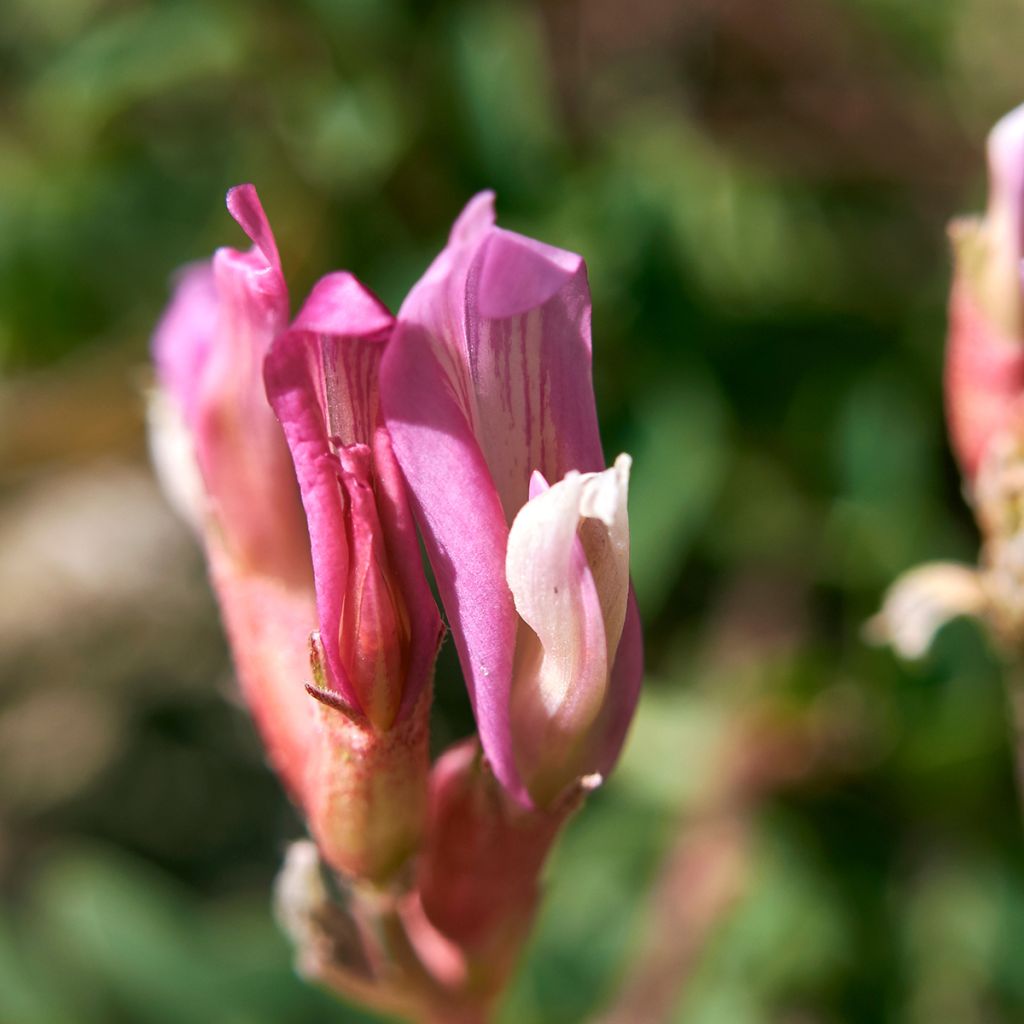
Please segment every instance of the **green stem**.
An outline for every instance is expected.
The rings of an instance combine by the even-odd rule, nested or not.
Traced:
[[[1011,719],[1011,740],[1014,762],[1016,787],[1022,815],[1024,815],[1024,659],[1017,657],[1006,659],[1005,681],[1007,696]]]

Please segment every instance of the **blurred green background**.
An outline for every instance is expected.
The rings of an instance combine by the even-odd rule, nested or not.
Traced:
[[[863,646],[860,629],[897,573],[926,558],[973,559],[977,541],[945,443],[940,402],[949,216],[983,205],[983,137],[994,118],[1024,99],[1024,7],[1016,0],[558,0],[530,3],[387,0],[5,0],[0,18],[0,979],[0,1024],[350,1022],[370,1019],[298,981],[269,911],[269,884],[298,822],[265,766],[247,718],[234,706],[229,666],[197,551],[150,481],[141,418],[148,341],[175,266],[243,240],[221,205],[228,185],[255,181],[277,233],[294,301],[327,269],[349,267],[395,307],[440,246],[459,207],[478,188],[496,188],[502,223],[587,256],[593,289],[596,387],[608,454],[632,451],[634,571],[648,636],[649,682],[630,745],[616,778],[574,821],[551,866],[549,900],[502,1018],[508,1024],[557,1024],[602,1020],[707,1024],[1024,1021],[1024,855],[998,669],[974,626],[955,623],[920,666]],[[439,678],[438,745],[470,728],[451,651]]]

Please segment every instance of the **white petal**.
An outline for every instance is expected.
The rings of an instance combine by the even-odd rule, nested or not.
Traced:
[[[900,656],[912,660],[919,659],[926,654],[937,632],[951,620],[960,616],[980,616],[986,609],[986,599],[979,575],[972,567],[955,563],[929,563],[902,574],[887,591],[882,608],[865,626],[865,636],[870,642],[891,645]]]
[[[201,535],[206,505],[205,491],[195,454],[192,436],[186,425],[180,408],[173,398],[160,388],[152,388],[147,395],[146,413],[148,440],[151,460],[159,482],[171,506],[197,535]]]

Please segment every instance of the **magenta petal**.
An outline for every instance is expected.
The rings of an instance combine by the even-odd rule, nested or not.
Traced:
[[[481,253],[475,290],[478,310],[481,317],[491,320],[520,316],[542,306],[557,295],[562,288],[571,285],[573,278],[585,268],[582,258],[578,255],[496,227]],[[586,341],[589,350],[589,337]]]
[[[262,382],[262,360],[273,338],[287,324],[289,299],[270,228],[252,186],[244,186],[229,195],[233,210],[256,243],[247,253],[225,247],[217,251],[211,265],[186,271],[153,343],[162,385],[176,401],[190,436],[206,494],[204,513],[215,525],[209,535],[215,543],[223,544],[239,565],[296,584],[309,584],[308,540],[291,463],[282,433],[268,404]]]
[[[231,188],[226,195],[226,205],[232,216],[243,229],[260,251],[268,264],[280,272],[281,264],[275,240],[256,190],[252,184],[243,184]]]
[[[435,661],[443,635],[443,628],[435,599],[425,575],[420,545],[403,478],[393,451],[391,439],[385,427],[379,426],[374,439],[374,459],[378,491],[377,496],[378,510],[385,532],[391,569],[406,603],[412,631],[408,668],[399,714],[399,721],[413,712],[421,692],[432,680]]]
[[[627,735],[640,694],[644,668],[642,627],[634,591],[631,585],[623,628],[611,674],[606,704],[602,712],[602,726],[594,751],[595,770],[606,777],[616,763]]]
[[[475,255],[467,275],[464,326],[467,365],[475,398],[475,429],[509,522],[527,500],[530,473],[537,469],[549,480],[561,480],[569,470],[598,471],[604,468],[591,378],[590,297],[584,262],[577,256],[496,228],[489,231]]]
[[[351,680],[339,644],[342,610],[354,562],[350,542],[353,532],[369,527],[368,517],[348,523],[348,516],[359,516],[355,502],[347,503],[339,484],[340,467],[336,450],[345,455],[349,446],[369,447],[373,453],[373,475],[377,482],[376,511],[381,520],[372,527],[382,530],[390,571],[396,579],[410,618],[411,644],[400,714],[410,710],[429,678],[440,634],[439,617],[421,567],[419,546],[390,445],[379,421],[378,367],[393,321],[385,307],[350,274],[331,274],[318,282],[292,327],[277,339],[265,363],[267,393],[284,429],[295,464],[311,537],[321,636],[332,684],[355,709],[362,706]]]
[[[512,666],[518,617],[505,578],[504,565],[508,526],[486,464],[462,408],[455,396],[422,328],[400,321],[382,362],[382,402],[386,423],[407,483],[458,652],[488,760],[502,785],[522,803],[530,802],[515,766],[509,717]]]
[[[473,199],[454,226],[449,243],[405,301],[382,367],[382,404],[398,459],[409,485],[470,690],[485,751],[503,785],[520,800],[528,801],[512,757],[509,718],[512,655],[518,622],[503,571],[508,525],[528,499],[532,471],[538,470],[549,480],[561,480],[569,470],[598,471],[604,468],[591,381],[590,298],[585,266],[579,257],[493,226],[493,195],[485,193]]]
[[[210,260],[183,267],[176,277],[173,296],[153,335],[153,353],[159,385],[176,403],[190,429],[194,426],[201,382],[217,324],[219,301]]]

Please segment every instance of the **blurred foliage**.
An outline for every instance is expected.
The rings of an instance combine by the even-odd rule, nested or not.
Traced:
[[[945,220],[983,202],[982,142],[991,121],[1024,98],[1024,8],[1015,0],[572,0],[424,3],[407,0],[7,0],[0,24],[0,422],[0,634],[0,1020],[5,1024],[344,1021],[367,1019],[298,981],[269,914],[269,885],[296,820],[262,762],[245,719],[223,701],[226,661],[199,569],[184,537],[125,538],[118,519],[162,523],[137,469],[128,504],[112,479],[102,528],[80,535],[81,490],[46,490],[47,477],[141,461],[138,373],[174,267],[241,239],[219,199],[232,183],[255,181],[277,232],[295,303],[322,271],[346,266],[395,306],[441,244],[460,205],[478,188],[496,188],[502,223],[586,255],[594,294],[595,376],[608,453],[633,452],[634,565],[648,635],[649,689],[619,775],[573,823],[552,864],[550,897],[503,1019],[518,1024],[572,1024],[607,1006],[641,946],[663,857],[694,820],[721,764],[714,744],[755,708],[825,730],[823,763],[765,791],[753,812],[743,891],[677,984],[671,1019],[697,1024],[1024,1021],[1024,856],[997,668],[971,626],[953,625],[921,666],[863,647],[859,628],[897,572],[924,558],[973,558],[976,540],[943,439],[940,380],[947,278]],[[469,726],[451,651],[440,674],[437,735],[448,739]],[[56,510],[45,567],[10,568],[41,508]],[[149,565],[153,579],[120,584],[120,603],[101,601],[107,572]],[[88,589],[67,560],[91,550]]]

